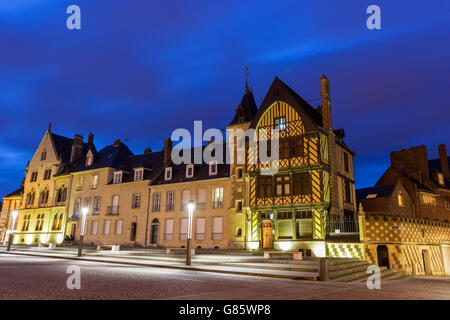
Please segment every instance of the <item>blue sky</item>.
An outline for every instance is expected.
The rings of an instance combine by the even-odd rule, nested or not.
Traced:
[[[0,8],[0,196],[19,187],[26,164],[30,160],[50,121],[54,132],[71,137],[77,132],[86,136],[91,130],[95,135],[96,146],[102,147],[119,138],[130,146],[133,152],[140,153],[149,146],[153,149],[161,149],[163,140],[176,128],[192,128],[194,120],[204,120],[204,127],[224,128],[231,120],[244,90],[244,65],[250,65],[249,82],[259,105],[276,75],[314,106],[318,104],[320,76],[325,73],[331,82],[333,128],[345,128],[347,144],[356,152],[356,187],[372,186],[389,165],[389,153],[400,148],[426,144],[430,157],[437,157],[437,144],[446,143],[450,148],[449,111],[450,91],[448,87],[450,40],[450,3],[446,1],[298,1],[217,1],[57,0],[1,0]],[[66,9],[72,3],[81,7],[82,29],[74,31],[66,29]],[[365,9],[373,3],[381,7],[381,30],[367,30]]]

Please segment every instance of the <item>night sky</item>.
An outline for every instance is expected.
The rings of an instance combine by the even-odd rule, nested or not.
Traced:
[[[244,66],[249,65],[249,82],[259,106],[276,75],[315,107],[320,103],[320,76],[325,73],[330,81],[334,129],[345,128],[347,145],[355,151],[356,185],[362,187],[373,185],[388,166],[390,151],[425,144],[430,157],[438,157],[437,144],[446,143],[450,152],[449,105],[450,1],[377,1],[268,1],[126,0],[0,0],[0,196],[19,188],[27,161],[31,159],[51,120],[53,132],[70,137],[77,132],[86,136],[92,130],[98,150],[120,137],[134,153],[142,153],[145,148],[161,149],[163,140],[176,128],[193,128],[193,120],[204,120],[204,128],[223,128],[231,121],[244,90]],[[81,7],[82,29],[73,31],[66,29],[66,7],[74,3]],[[366,26],[366,7],[374,3],[381,7],[381,30],[368,30]]]

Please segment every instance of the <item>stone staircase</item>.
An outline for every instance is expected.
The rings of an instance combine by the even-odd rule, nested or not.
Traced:
[[[328,260],[328,269],[329,277],[330,281],[341,282],[347,282],[366,281],[371,274],[367,273],[367,269],[370,264],[366,261],[355,258],[339,258],[333,259],[333,258]],[[404,273],[389,269],[386,267],[380,267],[382,280],[392,280],[399,279],[405,277]]]

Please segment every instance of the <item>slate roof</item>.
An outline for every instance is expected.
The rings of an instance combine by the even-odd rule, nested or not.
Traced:
[[[192,181],[196,181],[222,178],[230,176],[230,166],[228,161],[224,161],[226,163],[217,165],[217,175],[209,175],[209,164],[203,162],[200,164],[194,164],[194,173],[192,178],[186,178],[186,164],[182,164],[178,165],[172,164],[168,166],[172,168],[172,179],[167,181],[164,178],[164,174],[165,170],[161,170],[153,180],[149,184],[154,185],[169,184],[176,183]],[[182,152],[191,152],[191,157],[193,163],[195,158],[193,156],[195,149],[191,147],[190,149],[186,149]],[[221,144],[223,148],[223,154],[225,158],[226,152],[227,144]],[[206,146],[202,146],[202,152]]]
[[[64,163],[66,163],[70,162],[71,153],[72,149],[73,139],[68,138],[63,136],[52,133],[51,134],[51,135],[58,157],[60,157]],[[87,143],[83,143],[83,154],[84,156],[87,152],[89,148],[89,144]],[[95,151],[95,146],[94,149]]]
[[[123,171],[122,178],[122,182],[129,182],[134,181],[134,169],[139,168],[144,168],[143,180],[149,180],[155,178],[161,171],[164,167],[164,151],[156,151],[142,154],[129,156],[117,169]]]
[[[238,114],[237,112],[240,107],[242,107],[244,112],[244,116],[243,120],[244,122],[251,121],[255,116],[257,114],[258,108],[256,104],[252,90],[246,87],[244,94],[242,98],[241,102],[236,109],[236,113],[231,123],[229,124],[231,125],[239,123],[239,119]]]
[[[24,190],[23,187],[20,188],[10,193],[3,197],[9,197],[22,195]]]
[[[365,188],[361,188],[356,190],[356,198],[359,200],[366,199],[368,195],[375,195],[376,193],[376,198],[385,197],[390,197],[395,188],[396,184],[389,184],[387,185],[382,185],[371,187]]]

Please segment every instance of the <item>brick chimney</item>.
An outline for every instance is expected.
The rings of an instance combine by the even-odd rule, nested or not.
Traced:
[[[440,159],[441,171],[443,174],[445,178],[450,179],[450,174],[449,170],[448,159],[446,150],[446,146],[445,144],[441,144],[438,146]]]
[[[92,132],[90,134],[89,132],[88,139],[88,143],[89,145],[93,145],[93,142],[94,136]]]
[[[74,162],[79,159],[82,155],[83,145],[83,136],[79,135],[80,134],[75,134],[73,140],[71,153],[70,162]]]
[[[323,125],[324,128],[330,130],[331,132],[332,128],[331,106],[329,83],[329,82],[326,76],[322,75],[320,79],[321,85],[321,106],[320,110],[322,115]]]
[[[147,148],[144,150],[144,154],[149,153],[150,153],[152,152],[151,148],[147,147],[149,148]]]
[[[398,171],[408,176],[408,175],[414,177],[422,183],[426,180],[430,179],[428,161],[426,148],[423,144],[422,146],[413,147],[409,149],[398,151],[391,152],[391,166]]]
[[[166,138],[164,142],[164,150],[163,148],[164,154],[164,166],[167,167],[170,165],[171,161],[172,144],[172,140],[170,138]]]

